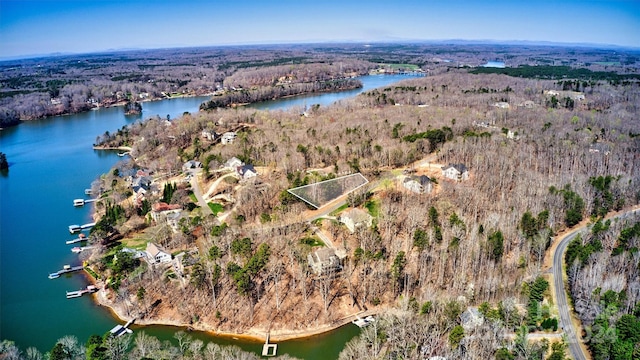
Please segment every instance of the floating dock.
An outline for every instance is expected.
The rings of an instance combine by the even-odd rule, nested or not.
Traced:
[[[95,202],[98,199],[75,199],[73,200],[73,204],[75,207],[79,207],[84,205],[87,203]]]
[[[80,232],[80,231],[89,229],[94,226],[95,226],[96,223],[94,222],[86,224],[82,225],[73,224],[75,225],[69,225],[69,232],[73,234],[74,233]]]
[[[364,318],[362,318],[358,317],[354,320],[351,322],[361,328],[363,328],[369,325],[374,322],[375,322],[375,318],[372,316],[368,316]]]
[[[266,337],[265,343],[263,346],[262,352],[262,356],[276,356],[277,350],[277,344],[269,344],[269,339],[270,337],[269,332]]]
[[[93,293],[99,290],[98,289],[98,288],[93,285],[89,285],[84,289],[83,289],[75,291],[67,291],[66,294],[66,298],[69,299],[79,297],[87,293]]]
[[[64,265],[63,269],[60,270],[56,272],[52,273],[49,274],[49,279],[54,279],[59,277],[64,274],[77,271],[84,269],[85,268],[81,265],[77,266]]]
[[[109,331],[112,336],[118,337],[123,335],[126,333],[130,334],[134,332],[132,330],[128,328],[135,320],[136,319],[132,319],[123,326],[124,325],[117,325]]]
[[[74,253],[79,253],[93,248],[93,246],[86,246],[84,247],[74,247],[70,250]]]
[[[89,239],[85,236],[85,234],[80,233],[82,234],[79,234],[78,238],[66,241],[66,244],[73,244],[81,242],[85,242]]]

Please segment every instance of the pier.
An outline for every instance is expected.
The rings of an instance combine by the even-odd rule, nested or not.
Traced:
[[[73,224],[75,225],[69,225],[69,232],[73,234],[74,233],[80,232],[80,231],[89,229],[94,226],[95,226],[95,222],[86,224],[82,225]]]
[[[87,250],[94,248],[94,246],[85,246],[83,247],[74,247],[70,250],[74,253],[79,253],[84,251]]]
[[[78,235],[78,238],[66,241],[66,244],[76,244],[74,243],[84,242],[88,240],[89,239],[85,236],[86,235],[81,233],[81,234]]]
[[[134,332],[132,330],[128,328],[135,320],[135,318],[126,323],[123,327],[123,325],[117,325],[109,331],[112,336],[118,337],[123,335],[126,333],[130,334]]]
[[[354,320],[351,322],[361,328],[363,328],[369,325],[375,321],[375,318],[371,315],[364,318],[360,318],[359,316]]]
[[[49,274],[49,279],[54,279],[59,277],[64,274],[77,271],[84,269],[85,268],[81,265],[77,266],[64,265],[63,269],[60,270],[56,272],[52,273]]]
[[[97,201],[97,199],[75,199],[73,200],[73,204],[75,207],[79,207],[84,205],[87,203],[89,203]]]
[[[267,333],[265,343],[263,346],[262,352],[262,356],[275,356],[277,352],[277,344],[269,344],[270,333]]]
[[[87,293],[93,293],[99,290],[98,289],[98,288],[93,285],[89,285],[84,289],[83,289],[75,291],[67,291],[66,294],[66,298],[69,299],[79,297]]]

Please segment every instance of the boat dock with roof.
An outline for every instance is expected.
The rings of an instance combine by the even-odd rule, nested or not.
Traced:
[[[85,268],[81,265],[77,266],[64,265],[63,269],[60,270],[56,272],[52,273],[49,274],[49,279],[54,279],[59,277],[64,274],[77,271],[84,269]]]

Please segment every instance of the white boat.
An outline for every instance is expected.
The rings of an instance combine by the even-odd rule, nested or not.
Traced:
[[[78,232],[82,230],[82,227],[80,225],[74,224],[69,226],[69,231],[70,233],[74,233]]]
[[[73,202],[74,206],[83,206],[85,204],[85,200],[83,199],[74,199]]]

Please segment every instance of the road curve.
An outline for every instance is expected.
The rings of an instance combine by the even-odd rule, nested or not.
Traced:
[[[564,287],[563,271],[564,253],[569,243],[580,233],[585,229],[590,228],[590,224],[578,228],[565,235],[561,240],[556,249],[553,255],[553,266],[552,270],[554,281],[555,294],[560,320],[559,322],[566,335],[566,339],[571,356],[575,360],[586,360],[591,358],[581,345],[571,319],[571,313],[567,296],[567,292]],[[635,208],[606,218],[611,219],[623,217],[640,210],[640,208]]]
[[[575,360],[584,360],[588,359],[588,355],[584,353],[583,349],[580,345],[576,331],[571,320],[571,315],[566,291],[564,287],[563,268],[564,253],[568,245],[586,226],[572,231],[563,238],[558,245],[553,256],[553,269],[552,269],[554,280],[555,295],[560,319],[559,323],[566,335],[566,339],[571,356]]]

